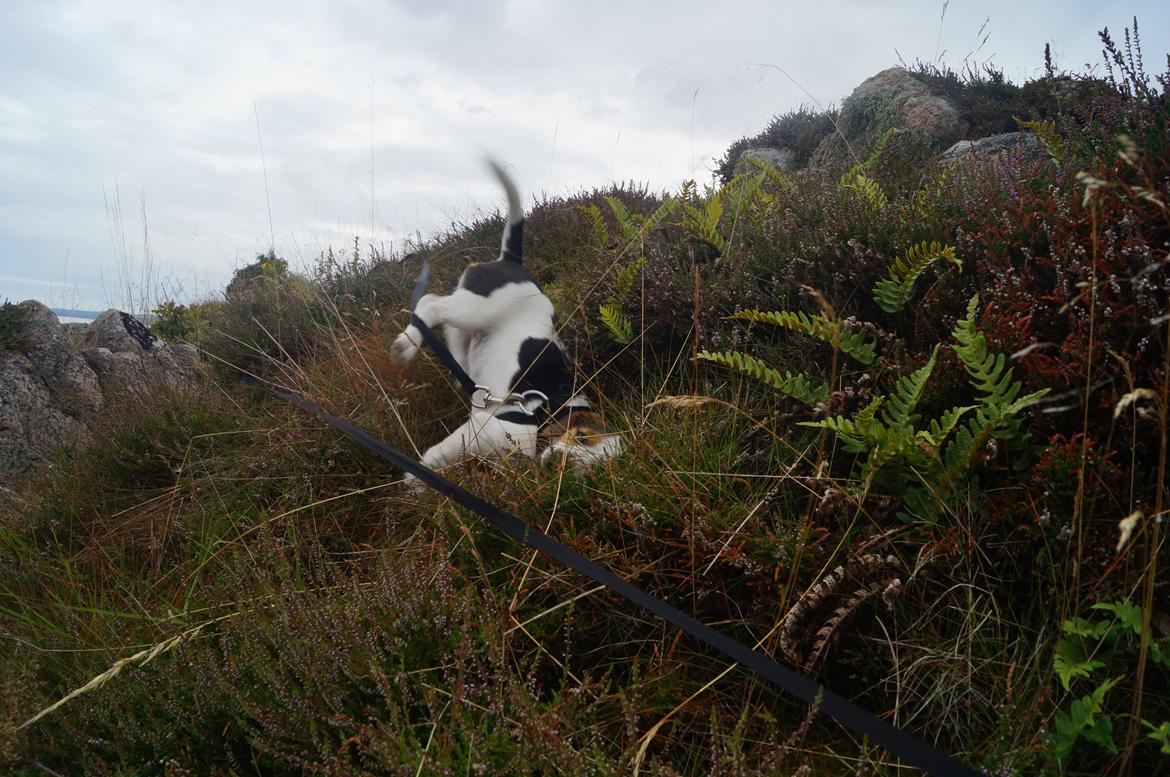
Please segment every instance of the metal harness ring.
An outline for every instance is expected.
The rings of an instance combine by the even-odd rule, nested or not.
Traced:
[[[477,385],[469,400],[472,406],[478,409],[487,409],[489,404],[499,405],[509,403],[515,403],[518,410],[526,415],[532,416],[536,413],[528,407],[528,403],[535,399],[546,405],[549,401],[548,396],[539,390],[532,389],[521,392],[512,392],[504,397],[498,397],[492,394],[488,387]]]

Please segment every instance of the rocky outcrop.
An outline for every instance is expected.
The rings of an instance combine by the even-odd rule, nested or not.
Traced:
[[[0,481],[28,473],[59,445],[85,442],[89,437],[89,426],[103,409],[126,400],[147,401],[159,385],[180,386],[194,382],[197,352],[189,345],[171,347],[154,337],[142,323],[125,313],[110,309],[81,332],[75,327],[65,328],[50,309],[35,300],[17,304],[14,317],[20,322],[20,348],[0,351]]]
[[[880,72],[860,84],[842,104],[837,123],[841,132],[828,135],[813,154],[811,165],[830,168],[847,166],[855,157],[863,161],[876,141],[891,130],[907,136],[903,142],[915,142],[937,150],[952,144],[967,132],[968,126],[957,107],[944,97],[932,93],[928,87],[903,68],[895,67]]]

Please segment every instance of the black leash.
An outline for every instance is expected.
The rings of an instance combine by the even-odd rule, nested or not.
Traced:
[[[301,410],[319,417],[331,426],[392,464],[415,476],[422,482],[466,508],[506,534],[595,581],[712,647],[810,705],[814,705],[846,727],[882,746],[895,755],[934,776],[986,777],[982,773],[871,714],[843,697],[839,696],[768,657],[751,649],[622,579],[609,570],[591,561],[516,517],[473,495],[361,429],[328,413],[317,405],[292,394],[250,381]]]

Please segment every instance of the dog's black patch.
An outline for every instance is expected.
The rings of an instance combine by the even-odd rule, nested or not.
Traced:
[[[566,400],[574,394],[573,378],[564,353],[560,346],[550,340],[542,338],[528,338],[521,344],[518,355],[519,367],[512,379],[512,390],[518,392],[533,390],[542,392],[558,405]]]
[[[459,286],[478,295],[486,297],[499,288],[511,283],[535,283],[534,279],[519,263],[512,261],[497,261],[471,266],[465,273]]]
[[[522,262],[523,237],[524,220],[522,219],[509,227],[503,251],[501,259],[519,264]]]

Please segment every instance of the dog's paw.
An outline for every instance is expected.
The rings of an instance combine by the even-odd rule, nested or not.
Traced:
[[[391,345],[390,350],[390,355],[393,360],[400,364],[405,364],[411,361],[418,353],[418,348],[405,331],[398,335]]]
[[[423,493],[427,487],[419,478],[407,472],[404,476],[403,485],[405,491],[412,495],[417,495]]]

